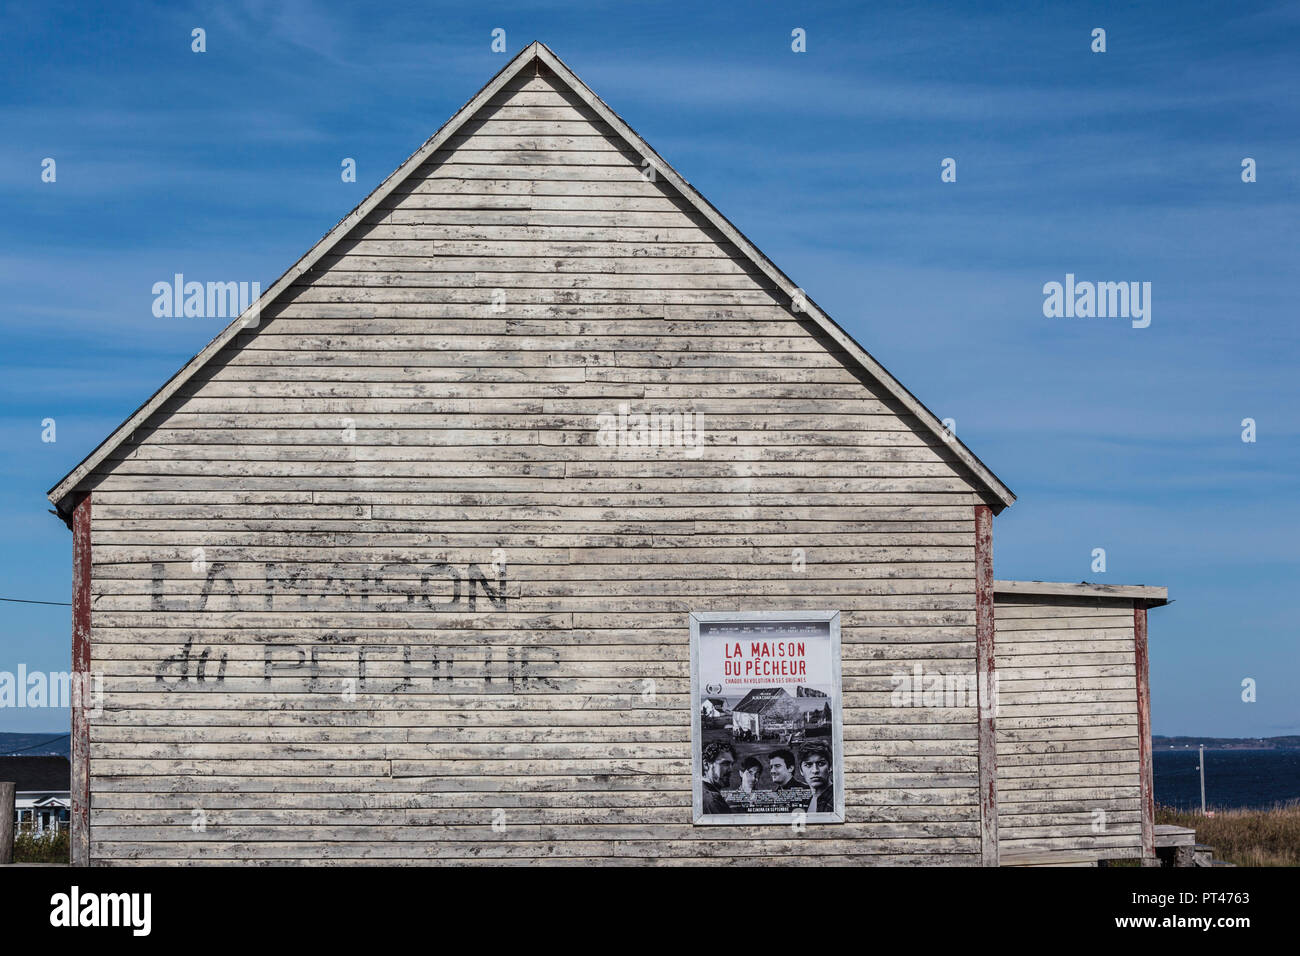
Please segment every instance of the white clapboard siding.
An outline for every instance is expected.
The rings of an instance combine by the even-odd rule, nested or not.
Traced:
[[[871,379],[670,185],[642,177],[640,156],[544,68],[520,74],[291,287],[93,472],[93,668],[104,676],[104,712],[91,720],[91,858],[95,863],[677,863],[979,863],[977,714],[974,707],[892,707],[892,675],[924,667],[970,678],[975,671],[975,482],[953,451]],[[692,827],[688,612],[804,608],[842,611],[846,820],[840,827]],[[641,411],[699,413],[705,438],[701,448],[615,449],[597,444],[597,416],[622,404]],[[1090,804],[1076,795],[1058,820],[1040,800],[1026,807],[1026,825],[1073,833]],[[1116,826],[1127,826],[1132,802],[1116,799]]]
[[[1121,858],[1141,855],[1141,790],[1133,602],[1108,598],[997,594],[995,654],[998,681],[997,756],[999,848],[1003,854],[1019,851],[1089,851],[1101,858]]]

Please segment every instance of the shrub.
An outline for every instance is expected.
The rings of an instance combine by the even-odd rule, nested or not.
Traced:
[[[15,835],[13,859],[15,863],[68,863],[70,859],[69,850],[69,832],[66,828],[53,835],[30,832],[22,832]]]

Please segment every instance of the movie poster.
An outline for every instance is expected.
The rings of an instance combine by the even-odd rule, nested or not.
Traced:
[[[703,824],[810,823],[844,822],[839,625],[839,612],[699,612],[691,615],[692,669],[694,822]]]

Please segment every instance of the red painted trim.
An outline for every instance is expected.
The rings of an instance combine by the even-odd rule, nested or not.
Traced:
[[[82,692],[73,694],[71,743],[72,765],[71,796],[71,864],[84,866],[89,864],[89,734],[86,698],[91,692],[90,674],[91,660],[91,494],[87,493],[78,500],[73,512],[72,641],[72,667],[74,680]]]
[[[975,567],[977,682],[979,699],[978,728],[978,753],[982,863],[986,866],[999,866],[997,812],[996,723],[996,671],[994,654],[995,636],[992,535],[992,510],[989,505],[975,505]]]
[[[1134,628],[1139,742],[1139,771],[1140,775],[1142,855],[1148,859],[1155,859],[1153,766],[1151,736],[1147,609],[1139,605],[1134,607]]]

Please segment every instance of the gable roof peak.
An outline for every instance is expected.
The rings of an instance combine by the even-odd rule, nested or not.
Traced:
[[[792,281],[578,77],[543,43],[535,39],[511,59],[488,83],[271,286],[248,309],[223,330],[48,493],[61,518],[70,523],[74,493],[85,479],[219,352],[294,283],[309,270],[484,107],[528,64],[538,61],[656,170],[658,178],[672,187],[792,302],[792,310],[802,312],[928,431],[946,443],[983,492],[982,496],[996,512],[1013,503],[1016,496],[926,407]]]

